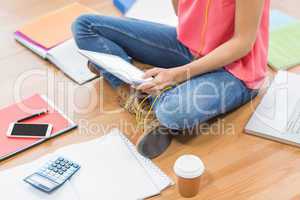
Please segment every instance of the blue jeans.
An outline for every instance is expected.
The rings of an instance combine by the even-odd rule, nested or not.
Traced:
[[[193,61],[193,56],[187,47],[177,40],[177,35],[176,28],[156,23],[148,22],[140,20],[94,15],[84,15],[76,19],[72,27],[75,41],[80,49],[117,55],[130,63],[133,59],[148,64],[163,68],[170,68],[184,65]],[[257,91],[249,89],[244,85],[244,83],[222,68],[218,70],[197,76],[163,93],[156,102],[154,106],[154,110],[158,119],[162,125],[172,129],[184,129],[193,127],[198,124],[237,108],[251,100],[257,93]],[[122,84],[122,81],[105,71],[99,66],[99,69],[106,80],[115,88]]]

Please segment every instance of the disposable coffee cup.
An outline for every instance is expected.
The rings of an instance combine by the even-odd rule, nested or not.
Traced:
[[[201,176],[204,172],[205,168],[203,163],[199,157],[192,155],[183,155],[177,159],[174,165],[174,171],[177,177],[177,185],[179,192],[182,197],[188,198],[193,197],[198,194],[201,180]]]

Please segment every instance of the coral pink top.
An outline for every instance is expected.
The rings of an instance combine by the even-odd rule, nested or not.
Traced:
[[[235,0],[179,0],[178,13],[179,22],[178,31],[178,38],[183,44],[187,46],[194,55],[200,57],[206,55],[216,48],[230,39],[234,35],[235,12]],[[264,8],[259,29],[257,33],[257,39],[250,53],[241,59],[225,67],[225,69],[244,82],[248,88],[254,89],[258,89],[262,84],[266,75],[267,65],[268,46],[269,34],[269,16],[270,0],[265,0]]]

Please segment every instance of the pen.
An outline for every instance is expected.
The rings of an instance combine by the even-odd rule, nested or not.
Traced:
[[[37,117],[41,115],[43,115],[49,112],[47,111],[49,110],[42,110],[44,111],[40,111],[29,116],[22,118],[16,121],[19,122],[20,122],[31,119],[35,117]]]

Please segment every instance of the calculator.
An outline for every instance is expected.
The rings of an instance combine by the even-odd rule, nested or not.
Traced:
[[[36,172],[32,174],[24,179],[25,182],[42,191],[48,193],[50,193],[55,190],[61,186],[77,172],[80,168],[79,164],[76,163],[70,160],[63,157],[57,157],[57,158],[49,161]]]

